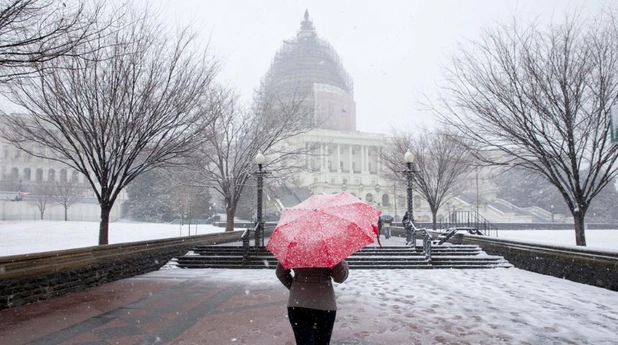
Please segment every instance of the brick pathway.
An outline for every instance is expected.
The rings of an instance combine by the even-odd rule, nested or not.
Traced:
[[[595,344],[616,344],[615,337],[618,332],[618,293],[515,269],[494,269],[490,270],[362,270],[352,272],[347,282],[336,287],[339,309],[332,345],[467,344],[489,345],[498,344]],[[49,300],[0,311],[0,345],[37,344],[46,345],[163,344],[185,345],[210,344],[294,345],[293,336],[286,314],[287,290],[276,280],[273,270],[170,269],[153,272]]]
[[[285,313],[286,291],[283,287],[275,289],[276,284],[265,286],[253,286],[218,280],[209,280],[208,276],[217,274],[216,270],[164,270],[115,282],[57,298],[0,312],[0,344],[39,344],[43,345],[62,344],[80,344],[84,345],[107,344],[293,344]],[[267,340],[261,330],[269,330]]]

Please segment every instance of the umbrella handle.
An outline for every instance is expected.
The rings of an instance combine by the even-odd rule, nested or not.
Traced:
[[[379,246],[379,247],[383,247],[382,246],[380,239],[380,231],[378,227],[372,224],[372,225],[374,232],[376,235]]]

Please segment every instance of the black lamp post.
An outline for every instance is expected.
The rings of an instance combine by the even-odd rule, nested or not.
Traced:
[[[263,165],[265,162],[265,158],[263,154],[259,153],[256,156],[255,160],[258,166],[258,171],[254,173],[257,177],[257,211],[255,233],[255,246],[256,248],[264,246],[264,223],[262,213],[263,182],[263,178],[265,173],[263,170]]]
[[[413,186],[414,172],[412,164],[414,160],[414,156],[411,152],[407,151],[404,156],[404,161],[406,164],[406,169],[403,173],[406,175],[407,183],[407,220],[404,221],[404,226],[406,230],[406,244],[415,248],[416,244],[415,233],[413,224],[414,220],[413,211],[413,197],[412,190]]]

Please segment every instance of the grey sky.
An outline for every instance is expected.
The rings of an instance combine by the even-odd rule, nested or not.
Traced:
[[[245,100],[250,101],[252,93],[269,67],[272,59],[284,40],[295,35],[306,8],[309,12],[319,36],[329,41],[338,53],[346,69],[354,79],[355,95],[357,106],[357,129],[361,131],[390,133],[392,127],[411,128],[423,123],[431,126],[434,122],[432,115],[421,111],[418,102],[421,93],[433,94],[442,74],[440,66],[448,64],[448,57],[455,53],[458,44],[475,37],[482,28],[510,20],[515,16],[524,20],[538,18],[544,21],[562,19],[566,11],[599,12],[605,3],[613,6],[615,1],[577,0],[477,0],[473,1],[453,0],[426,1],[416,0],[384,0],[380,1],[322,0],[301,1],[279,0],[260,1],[242,0],[156,0],[147,3],[156,3],[165,18],[185,24],[190,23],[204,39],[209,39],[217,54],[225,63],[220,78],[234,84]]]
[[[420,111],[419,102],[422,93],[432,95],[442,75],[441,66],[448,65],[449,57],[456,52],[458,43],[465,42],[466,38],[474,38],[482,28],[510,20],[515,16],[524,20],[539,18],[546,21],[552,18],[561,19],[567,11],[581,10],[584,14],[599,13],[605,4],[617,9],[618,1],[598,0],[385,0],[378,1],[326,0],[132,0],[159,12],[163,18],[171,23],[190,24],[204,41],[209,41],[216,55],[224,64],[219,80],[233,84],[246,102],[250,102],[253,91],[258,85],[284,39],[293,37],[299,28],[305,10],[307,9],[319,35],[331,43],[338,53],[345,68],[353,78],[357,108],[357,127],[359,131],[389,133],[392,127],[403,128],[414,128],[420,124],[433,125],[435,120],[430,113]]]

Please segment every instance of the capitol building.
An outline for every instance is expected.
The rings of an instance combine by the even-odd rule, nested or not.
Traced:
[[[381,160],[382,151],[389,149],[390,137],[385,134],[359,132],[356,128],[356,104],[354,100],[354,87],[352,78],[346,71],[334,48],[324,39],[319,36],[306,10],[296,36],[286,40],[275,55],[270,68],[262,79],[261,88],[290,98],[299,92],[304,96],[303,105],[311,111],[310,131],[293,138],[288,144],[312,149],[305,159],[306,170],[301,173],[294,188],[289,188],[286,196],[280,191],[270,191],[276,198],[286,199],[288,203],[278,200],[278,209],[298,203],[313,194],[329,194],[346,191],[381,210],[383,214],[389,214],[400,220],[406,210],[406,185],[403,179],[396,181],[389,179]],[[521,222],[544,221],[550,218],[550,213],[540,208],[523,209],[497,198],[497,186],[492,182],[493,169],[478,169],[469,178],[467,191],[450,199],[440,209],[437,215],[438,223],[454,211],[466,211],[473,212],[486,219],[497,222]],[[431,212],[426,201],[418,193],[413,193],[414,218],[418,222],[431,222]],[[406,169],[402,158],[401,170]]]
[[[307,109],[309,113],[306,125],[309,130],[288,140],[285,145],[303,148],[311,152],[302,158],[305,169],[295,176],[294,184],[282,189],[268,183],[264,191],[268,201],[266,207],[280,211],[284,208],[297,204],[314,194],[329,194],[346,191],[397,219],[401,219],[406,210],[406,186],[403,177],[396,181],[386,178],[387,172],[381,157],[390,144],[390,135],[360,132],[356,128],[356,108],[353,79],[346,71],[335,49],[324,39],[319,36],[307,10],[300,23],[300,27],[296,35],[283,41],[281,48],[275,54],[269,69],[262,79],[260,86],[262,92],[275,93],[281,101],[292,100],[300,94],[303,109]],[[40,212],[35,205],[36,199],[29,202],[15,202],[29,198],[23,192],[27,186],[46,181],[76,181],[83,189],[83,198],[69,210],[69,220],[98,220],[100,209],[87,181],[82,176],[58,163],[34,158],[5,143],[0,142],[0,220],[40,219]],[[454,211],[474,211],[491,221],[504,222],[527,222],[554,217],[543,209],[523,210],[496,197],[497,189],[486,172],[477,171],[470,182],[470,192],[455,196],[442,206],[437,216],[438,222]],[[419,194],[413,193],[414,218],[418,222],[431,222],[431,213],[427,203]],[[65,216],[63,208],[49,203],[44,219],[62,220]],[[122,206],[127,197],[124,191],[115,204],[111,217],[112,221],[122,217]],[[402,158],[401,170],[406,169]]]
[[[284,40],[261,84],[262,90],[278,93],[283,98],[301,93],[304,107],[309,109],[311,113],[309,126],[313,129],[293,138],[287,144],[310,148],[311,151],[304,162],[307,168],[299,177],[296,190],[305,189],[309,194],[328,194],[346,191],[382,210],[383,214],[388,214],[401,217],[406,210],[405,185],[384,178],[381,154],[386,148],[390,140],[389,135],[359,132],[356,128],[356,104],[354,98],[353,79],[346,71],[335,49],[318,34],[306,10],[296,37]],[[415,216],[424,217],[421,198],[415,198]],[[299,202],[308,195],[300,192],[297,199],[291,198],[292,203]],[[404,166],[402,157],[402,170]]]

